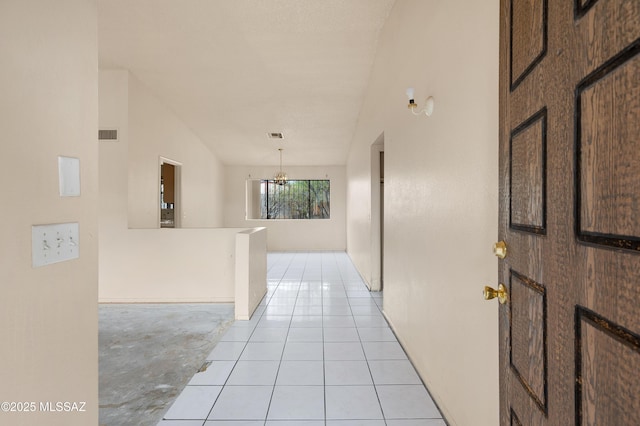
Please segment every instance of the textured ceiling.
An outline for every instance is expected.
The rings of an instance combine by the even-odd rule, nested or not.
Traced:
[[[278,163],[278,147],[284,148],[283,163],[293,165],[328,165],[345,164],[374,59],[379,33],[396,0],[98,0],[100,69],[127,69],[147,86],[195,132],[226,165],[262,165]],[[282,132],[285,140],[277,141],[267,138],[267,132]]]

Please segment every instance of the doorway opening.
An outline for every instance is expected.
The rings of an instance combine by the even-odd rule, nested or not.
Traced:
[[[380,214],[380,282],[380,291],[384,290],[383,289],[384,283],[384,151],[381,151],[379,157],[380,171],[379,175],[380,195],[380,204],[379,208]]]
[[[180,192],[181,170],[181,164],[171,160],[160,157],[160,180],[159,219],[160,228],[176,228],[180,227]]]
[[[371,146],[371,235],[371,270],[370,291],[383,291],[384,263],[384,133],[382,133]]]

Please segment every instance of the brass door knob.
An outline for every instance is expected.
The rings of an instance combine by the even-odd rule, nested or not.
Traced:
[[[505,242],[503,241],[499,241],[494,244],[493,249],[494,255],[501,259],[505,258],[507,254],[507,247]]]
[[[501,282],[496,290],[489,286],[484,287],[483,295],[485,300],[490,300],[497,297],[500,304],[506,304],[508,299],[507,291],[505,286]]]

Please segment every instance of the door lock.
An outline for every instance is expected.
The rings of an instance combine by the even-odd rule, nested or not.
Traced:
[[[494,244],[493,248],[493,252],[495,256],[501,259],[505,258],[507,254],[507,247],[505,242],[503,241],[499,241]]]

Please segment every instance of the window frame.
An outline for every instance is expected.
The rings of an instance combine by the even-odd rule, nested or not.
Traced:
[[[293,179],[282,185],[277,184],[273,179],[260,179],[260,193],[258,199],[260,207],[260,217],[255,220],[281,221],[292,220],[331,220],[331,179]],[[307,182],[307,201],[306,206],[297,206],[293,206],[290,199],[283,202],[281,199],[275,202],[287,205],[287,213],[276,212],[276,217],[269,217],[274,214],[269,212],[270,200],[276,196],[275,192],[290,190],[298,182]],[[313,182],[320,182],[321,187],[318,188],[316,183],[315,191],[325,191],[319,200],[317,194],[314,201],[312,188]],[[295,208],[299,212],[296,214],[291,214],[291,210]],[[319,208],[320,214],[312,214]],[[290,193],[283,196],[285,197],[292,197]],[[299,192],[293,196],[300,196]],[[301,210],[304,217],[300,217]],[[326,184],[326,188],[322,187]],[[277,195],[282,197],[282,194]]]

